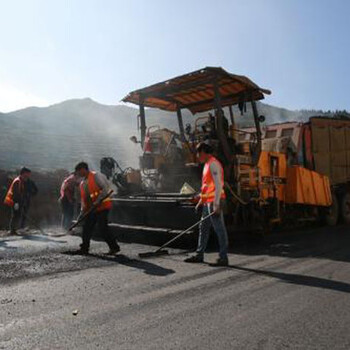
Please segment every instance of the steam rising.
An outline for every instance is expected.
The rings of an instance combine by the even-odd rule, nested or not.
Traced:
[[[136,145],[129,140],[130,136],[135,135],[139,140],[140,136],[137,127],[137,121],[138,109],[125,106],[109,106],[99,104],[90,99],[82,99],[80,100],[70,100],[45,108],[34,107],[6,114],[0,114],[0,169],[16,169],[25,164],[35,170],[72,169],[77,162],[84,160],[88,162],[92,169],[98,169],[100,158],[108,156],[115,158],[122,167],[138,167],[138,158],[141,153],[140,144]],[[309,116],[324,113],[320,111],[292,111],[258,103],[259,113],[265,115],[267,124],[295,120],[306,120]],[[163,112],[159,110],[146,109],[146,120],[147,126],[156,125],[178,131],[178,127],[176,114]],[[241,117],[238,108],[234,108],[235,119],[239,127],[253,126],[252,112],[249,103],[247,103],[247,112]],[[190,123],[193,125],[195,118],[207,113],[199,114],[193,117],[186,109],[183,113],[184,124]],[[225,115],[229,120],[229,113],[225,108]]]
[[[25,164],[36,170],[47,170],[63,168],[71,170],[77,162],[84,160],[88,162],[92,168],[99,169],[99,159],[106,156],[112,156],[124,166],[128,165],[137,166],[140,147],[130,142],[129,136],[136,133],[136,121],[137,109],[121,106],[107,106],[101,105],[89,99],[68,101],[46,108],[31,108],[7,114],[0,114],[1,130],[0,145],[1,149],[0,156],[0,169],[15,169]]]

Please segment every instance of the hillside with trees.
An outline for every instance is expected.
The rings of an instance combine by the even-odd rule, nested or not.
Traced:
[[[18,168],[24,164],[36,170],[72,169],[75,163],[84,160],[90,163],[94,168],[98,167],[100,158],[110,155],[120,162],[121,166],[137,166],[140,147],[129,140],[131,135],[139,136],[137,117],[138,109],[134,107],[123,105],[114,106],[101,104],[87,98],[69,100],[44,108],[32,107],[9,113],[0,113],[0,169],[13,170]],[[259,114],[266,116],[266,125],[291,120],[304,121],[313,115],[334,115],[331,111],[326,112],[313,110],[292,111],[258,102]],[[147,108],[146,113],[147,126],[158,125],[177,131],[178,127],[176,114]],[[252,112],[249,103],[243,116],[238,109],[234,109],[235,118],[239,127],[252,126]],[[184,124],[193,123],[197,116],[193,116],[185,110],[183,114]],[[338,115],[348,117],[347,111],[337,111]],[[228,111],[224,112],[228,118]]]

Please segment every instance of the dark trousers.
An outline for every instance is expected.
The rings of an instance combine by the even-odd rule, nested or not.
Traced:
[[[27,221],[27,215],[29,208],[29,204],[27,205],[22,207],[20,211],[20,227],[22,230],[25,226]]]
[[[18,210],[14,210],[14,208],[11,208],[11,213],[10,226],[9,224],[10,231],[14,232],[15,231],[20,228],[21,229],[23,229],[25,227],[27,219],[27,214],[29,207],[27,206],[20,206]]]
[[[100,235],[105,241],[111,249],[118,247],[118,244],[116,240],[112,235],[109,229],[108,224],[108,218],[109,210],[102,210],[104,211],[90,213],[86,219],[83,228],[82,240],[81,249],[88,250],[90,246],[90,242],[94,229],[95,225],[97,224],[99,231]]]
[[[64,229],[68,230],[72,223],[73,218],[74,214],[74,202],[70,202],[66,197],[63,197],[60,202],[62,211],[62,216],[61,225]]]
[[[15,232],[16,230],[20,228],[21,218],[22,216],[21,211],[22,213],[22,208],[17,209],[19,210],[14,210],[14,208],[11,208],[11,216],[10,221],[9,228],[11,232]]]

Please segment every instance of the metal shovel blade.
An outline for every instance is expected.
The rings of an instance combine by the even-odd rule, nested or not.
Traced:
[[[141,258],[155,257],[158,256],[167,255],[169,254],[168,250],[161,250],[157,251],[151,252],[140,253],[137,255]]]

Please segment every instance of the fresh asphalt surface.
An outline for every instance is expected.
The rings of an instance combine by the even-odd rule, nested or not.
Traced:
[[[92,256],[73,256],[68,252],[77,247],[81,239],[73,236],[52,237],[33,235],[0,238],[0,349],[222,349],[350,349],[350,228],[341,226],[336,228],[314,228],[295,234],[271,238],[263,243],[239,243],[232,248],[229,268],[213,267],[208,264],[187,264],[182,262],[186,254],[179,250],[173,250],[171,255],[142,260],[136,254],[156,248],[134,243],[121,243],[122,253],[115,257],[107,257],[103,253],[108,248],[103,242],[92,242]],[[205,261],[214,262],[216,253],[208,253]]]

